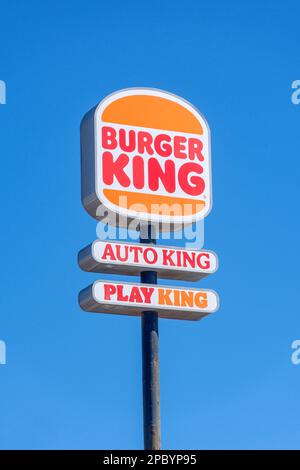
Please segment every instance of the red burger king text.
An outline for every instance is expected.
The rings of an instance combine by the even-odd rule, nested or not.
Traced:
[[[189,137],[171,132],[158,132],[151,129],[138,131],[134,128],[108,125],[102,127],[102,176],[104,184],[108,187],[118,184],[119,188],[125,189],[130,187],[133,191],[146,189],[155,192],[162,189],[165,194],[181,193],[187,196],[200,196],[205,190],[204,166],[203,143],[199,137]]]

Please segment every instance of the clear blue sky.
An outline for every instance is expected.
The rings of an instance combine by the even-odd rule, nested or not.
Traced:
[[[77,292],[100,276],[79,271],[76,258],[78,250],[95,238],[96,222],[82,209],[80,197],[79,124],[84,113],[109,93],[126,87],[143,86],[165,89],[184,97],[197,106],[206,117],[211,126],[214,206],[205,223],[205,247],[219,253],[220,271],[198,285],[218,291],[221,301],[220,311],[198,323],[160,320],[162,447],[171,449],[220,448],[300,448],[300,368],[290,362],[292,340],[300,338],[299,305],[299,158],[300,106],[291,104],[291,82],[300,78],[299,31],[300,4],[296,1],[165,1],[140,2],[136,1],[33,1],[23,2],[12,0],[0,5],[0,79],[7,83],[7,104],[0,107],[1,262],[0,337],[7,345],[7,365],[0,367],[0,448],[109,448],[142,448],[141,354],[140,321],[136,318],[86,314],[77,305]]]

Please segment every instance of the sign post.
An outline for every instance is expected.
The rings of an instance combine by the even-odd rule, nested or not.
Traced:
[[[142,363],[143,385],[143,404],[144,426],[144,448],[147,450],[159,450],[161,446],[160,411],[160,391],[159,368],[159,344],[158,321],[158,313],[155,311],[143,311],[141,317],[142,339]],[[141,225],[140,234],[140,239],[141,243],[156,243],[156,230],[154,225],[149,224],[145,225]],[[142,271],[140,277],[141,283],[150,284],[157,284],[157,273],[154,271]]]
[[[81,250],[78,257],[79,264],[83,271],[126,276],[140,276],[140,283],[98,279],[79,293],[79,307],[88,312],[141,317],[144,437],[144,449],[149,450],[161,450],[159,355],[158,318],[197,321],[217,310],[219,305],[218,295],[212,290],[187,287],[157,285],[157,278],[173,279],[192,282],[200,280],[216,271],[218,266],[218,259],[214,252],[156,245],[157,232],[180,230],[206,217],[212,208],[210,149],[210,132],[206,120],[196,108],[185,100],[165,91],[147,88],[132,88],[116,92],[108,96],[86,114],[81,123],[81,157],[82,203],[89,214],[96,219],[113,226],[132,228],[131,222],[140,233],[140,243],[122,242],[115,240],[97,240]]]

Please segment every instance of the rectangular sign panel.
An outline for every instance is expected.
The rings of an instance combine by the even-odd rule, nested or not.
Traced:
[[[216,256],[213,252],[205,251],[188,250],[172,247],[166,247],[147,244],[134,244],[96,240],[90,245],[80,251],[78,259],[80,267],[84,270],[90,272],[107,273],[138,276],[142,271],[149,270],[155,270],[160,278],[179,279],[184,280],[195,281],[201,279],[217,270],[218,261]]]
[[[219,302],[217,294],[213,290],[195,289],[184,289],[173,287],[144,284],[117,283],[109,281],[97,281],[79,293],[79,302],[82,309],[90,312],[116,314],[135,316],[140,316],[143,311],[149,310],[158,312],[159,317],[164,318],[182,320],[198,320],[210,313],[215,312],[218,308]]]

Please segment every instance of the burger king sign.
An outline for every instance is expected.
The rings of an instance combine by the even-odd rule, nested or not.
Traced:
[[[82,191],[82,202],[87,211],[97,219],[101,219],[105,214],[111,224],[125,226],[133,219],[160,224],[162,229],[167,226],[175,228],[204,218],[210,211],[212,204],[211,192],[210,139],[209,128],[203,116],[188,102],[170,93],[159,90],[144,88],[134,88],[119,91],[108,96],[84,116],[81,125]]]

